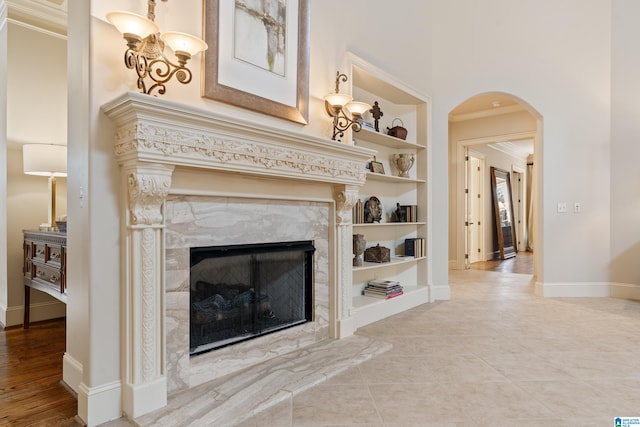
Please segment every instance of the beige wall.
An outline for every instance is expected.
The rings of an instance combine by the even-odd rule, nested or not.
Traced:
[[[6,169],[6,221],[7,281],[5,287],[0,286],[0,292],[6,300],[6,305],[0,297],[0,321],[9,326],[22,323],[23,316],[22,253],[22,229],[35,229],[42,223],[47,222],[48,202],[48,186],[46,178],[24,175],[22,171],[22,143],[66,144],[67,115],[66,40],[58,35],[13,23],[7,23],[7,84]],[[63,316],[66,308],[54,299],[38,291],[32,291],[32,320],[39,320]],[[58,179],[57,215],[66,214],[66,178]]]
[[[7,152],[7,206],[8,276],[8,315],[9,325],[22,323],[23,288],[22,258],[23,260],[22,243],[23,239],[22,230],[29,229],[37,229],[40,224],[47,222],[49,200],[48,187],[48,179],[44,177],[25,175],[22,168],[22,151],[21,146],[10,146]],[[35,321],[47,318],[65,316],[65,306],[53,298],[39,291],[31,291],[31,303],[34,307],[30,318]],[[57,215],[66,215],[66,178],[57,178]]]

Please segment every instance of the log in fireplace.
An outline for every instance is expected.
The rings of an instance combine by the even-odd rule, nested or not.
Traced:
[[[227,246],[195,247],[190,249],[190,354],[195,355],[311,321],[313,317],[313,255],[315,251],[312,240]]]

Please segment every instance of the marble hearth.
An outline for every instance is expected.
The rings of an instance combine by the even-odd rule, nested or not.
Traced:
[[[243,121],[141,94],[127,93],[102,108],[116,125],[115,152],[121,170],[123,283],[122,287],[123,399],[123,411],[131,419],[166,406],[168,397],[182,394],[203,384],[276,359],[288,353],[351,336],[356,329],[351,312],[352,208],[366,175],[365,163],[375,154],[371,150]],[[311,322],[208,353],[189,357],[188,290],[188,247],[195,246],[283,241],[288,240],[313,240],[315,245],[314,316]]]

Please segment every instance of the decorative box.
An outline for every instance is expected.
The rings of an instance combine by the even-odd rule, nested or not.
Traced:
[[[386,262],[390,262],[390,249],[385,247],[381,247],[379,243],[375,247],[371,247],[366,249],[364,253],[364,261],[369,262],[382,263]]]

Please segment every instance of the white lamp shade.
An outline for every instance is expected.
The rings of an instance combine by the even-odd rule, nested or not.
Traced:
[[[34,144],[28,144],[23,146],[23,170],[25,174],[43,176],[67,177],[67,147],[60,145]]]
[[[353,98],[350,95],[338,93],[330,93],[324,97],[325,101],[330,105],[335,108],[342,108],[346,104],[352,101]]]
[[[114,11],[106,14],[106,19],[118,29],[123,34],[133,34],[143,39],[149,35],[160,32],[158,26],[152,21],[142,16],[130,12],[122,11]]]
[[[201,39],[186,33],[176,32],[166,32],[161,35],[161,40],[175,52],[185,52],[192,56],[207,49],[208,45]]]
[[[355,102],[349,102],[349,103],[345,105],[345,109],[347,109],[352,115],[357,116],[362,116],[364,113],[372,108],[371,105],[367,104],[368,103],[353,101]]]

